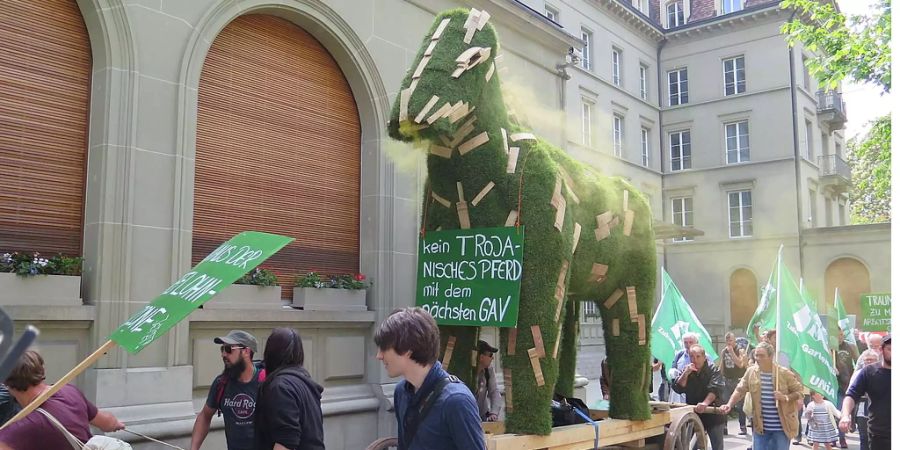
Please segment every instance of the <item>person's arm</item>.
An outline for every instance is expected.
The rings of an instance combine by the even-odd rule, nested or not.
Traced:
[[[490,375],[487,385],[488,396],[490,399],[490,407],[489,414],[493,416],[493,420],[497,420],[499,415],[502,399],[499,390],[497,386],[496,375],[492,367],[489,369]]]
[[[277,443],[273,445],[273,450],[291,450],[286,447],[278,443]]]
[[[852,378],[849,386],[844,397],[839,425],[839,429],[846,433],[851,424],[853,411],[857,403],[866,392],[866,385],[867,377],[864,370],[859,370]]]
[[[748,377],[750,373],[749,369],[740,380],[734,391],[729,399],[725,405],[723,405],[722,409],[725,414],[728,414],[733,407],[733,405],[739,401],[745,396],[749,389],[749,384]]]
[[[195,420],[191,435],[190,450],[199,450],[209,431],[211,420],[215,412],[212,408],[205,404],[199,412]]]
[[[300,422],[303,405],[303,399],[285,383],[273,384],[266,389],[267,402],[271,398],[271,408],[266,409],[270,422],[266,427],[272,440],[278,445],[282,445],[285,449],[295,448],[300,445],[300,437],[303,430]]]
[[[605,357],[601,362],[601,369],[600,386],[602,395],[604,400],[608,400],[610,395],[609,380],[609,370],[607,360]]]
[[[102,410],[97,412],[96,416],[89,423],[105,432],[111,432],[120,430],[125,428],[125,425],[121,422],[112,414]]]
[[[456,392],[449,394],[443,404],[442,413],[443,418],[449,429],[449,433],[456,447],[462,449],[486,450],[486,445],[477,406],[474,397],[468,392]]]
[[[686,386],[689,375],[697,370],[692,363],[685,367],[678,379],[676,384],[681,390],[676,389],[673,385],[674,390],[679,393],[684,393],[684,389]]]

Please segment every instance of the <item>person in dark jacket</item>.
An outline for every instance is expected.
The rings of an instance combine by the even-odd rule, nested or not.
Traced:
[[[313,380],[307,370],[303,368],[304,356],[302,341],[296,331],[290,328],[276,328],[268,338],[264,352],[264,361],[267,372],[266,379],[260,388],[256,406],[255,431],[258,450],[325,450],[321,396],[323,388]]]
[[[690,355],[691,363],[686,366],[673,385],[673,390],[678,393],[685,394],[686,403],[696,405],[694,411],[698,413],[709,438],[713,450],[722,450],[724,446],[724,428],[727,422],[727,416],[718,414],[711,414],[705,413],[708,406],[721,406],[725,401],[725,380],[717,366],[709,364],[703,346],[695,345],[690,348]]]

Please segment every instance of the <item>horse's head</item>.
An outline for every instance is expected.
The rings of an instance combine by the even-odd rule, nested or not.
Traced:
[[[496,35],[488,20],[490,16],[486,11],[455,9],[439,14],[424,39],[414,63],[407,73],[393,107],[388,131],[393,138],[406,141],[425,139],[452,138],[455,132],[468,122],[486,86],[498,82],[494,62],[498,47]],[[502,99],[496,98],[497,102],[502,103]]]

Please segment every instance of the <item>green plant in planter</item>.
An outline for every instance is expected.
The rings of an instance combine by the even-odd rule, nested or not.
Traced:
[[[651,379],[649,331],[656,277],[656,252],[649,207],[642,194],[622,179],[603,176],[527,130],[506,109],[497,69],[498,39],[485,11],[455,9],[438,14],[400,87],[387,128],[393,139],[423,144],[416,147],[427,148],[428,175],[421,222],[425,231],[521,225],[526,226],[517,333],[501,328],[500,345],[504,370],[510,370],[510,381],[505,385],[513,406],[507,409],[506,432],[545,435],[551,432],[550,402],[554,392],[570,396],[573,390],[580,301],[596,301],[601,311],[611,378],[610,417],[643,421],[650,418],[647,389]],[[451,335],[456,340],[447,369],[472,387],[475,375],[470,355],[477,349],[478,327],[441,326],[442,353]],[[533,336],[533,325],[540,334],[542,345]]]
[[[46,275],[56,275],[79,276],[81,273],[83,258],[66,256],[60,254],[47,258],[42,257],[39,253],[34,253],[30,254],[21,252],[13,252],[0,254],[0,273],[14,273],[21,276]]]
[[[256,268],[241,277],[241,278],[234,282],[234,284],[264,286],[277,286],[277,277],[273,272],[267,269],[260,268]]]
[[[309,272],[309,273],[297,279],[295,286],[299,287],[322,288],[348,289],[353,290],[359,290],[366,289],[372,285],[371,281],[368,281],[364,274],[354,274],[334,275],[324,280],[322,275],[317,272]]]

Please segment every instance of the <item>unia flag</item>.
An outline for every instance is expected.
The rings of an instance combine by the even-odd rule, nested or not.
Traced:
[[[667,365],[671,364],[677,352],[683,348],[682,337],[686,332],[696,332],[699,337],[699,343],[706,351],[707,357],[711,362],[718,358],[708,333],[696,316],[687,302],[665,270],[661,268],[662,288],[660,302],[651,323],[651,351],[652,355]]]
[[[757,333],[757,329],[762,332],[775,328],[776,312],[775,305],[776,295],[776,290],[775,286],[776,280],[776,269],[774,266],[767,283],[761,290],[760,299],[757,308],[748,325],[746,333],[751,344],[754,346],[758,344]]]
[[[806,300],[794,280],[789,270],[783,263],[780,250],[776,262],[776,302],[777,351],[785,353],[791,362],[791,368],[800,375],[801,382],[810,389],[819,392],[832,401],[837,399],[838,386],[833,362],[829,349],[827,331],[818,314]]]

